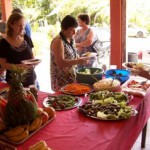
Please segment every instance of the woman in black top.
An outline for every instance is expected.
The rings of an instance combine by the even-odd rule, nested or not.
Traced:
[[[35,84],[36,75],[33,69],[33,66],[24,64],[21,63],[22,60],[32,59],[33,58],[32,47],[33,49],[33,44],[30,38],[25,33],[24,35],[25,23],[25,19],[23,15],[18,13],[13,13],[9,18],[7,23],[6,36],[6,37],[1,39],[0,42],[0,63],[2,68],[7,70],[6,75],[6,80],[8,83],[10,76],[10,72],[9,70],[12,66],[14,64],[18,67],[22,67],[26,69],[30,69],[30,70],[24,83],[23,82],[24,87],[26,87],[30,85]]]

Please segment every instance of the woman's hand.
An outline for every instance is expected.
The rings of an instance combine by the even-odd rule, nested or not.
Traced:
[[[78,60],[78,64],[85,65],[90,63],[90,58],[88,57],[79,57]]]
[[[17,66],[25,69],[34,69],[35,66],[33,65],[22,64],[18,64]]]
[[[83,49],[83,47],[76,47],[77,51],[82,51]]]

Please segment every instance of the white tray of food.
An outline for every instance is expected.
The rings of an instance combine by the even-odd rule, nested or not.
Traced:
[[[138,77],[132,77],[122,85],[122,91],[123,91],[129,94],[142,97],[145,95],[150,86],[150,81],[144,78],[140,77],[136,76]]]

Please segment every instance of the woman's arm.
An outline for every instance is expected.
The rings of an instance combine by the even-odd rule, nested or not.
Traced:
[[[80,43],[76,43],[76,47],[88,47],[92,45],[94,39],[94,35],[95,36],[93,31],[91,28],[87,36],[86,40]]]
[[[64,46],[61,40],[60,39],[56,39],[52,42],[51,46],[51,50],[53,50],[55,61],[57,65],[61,68],[70,67],[77,64],[87,64],[89,59],[90,58],[80,58],[71,60],[69,59],[65,59],[64,54]]]

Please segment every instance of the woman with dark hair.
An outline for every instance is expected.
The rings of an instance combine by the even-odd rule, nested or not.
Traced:
[[[51,82],[52,90],[57,91],[58,89],[59,91],[61,87],[69,83],[75,82],[75,76],[73,70],[74,66],[78,64],[79,64],[83,65],[88,63],[88,58],[82,57],[78,58],[77,55],[76,51],[74,47],[74,42],[73,35],[75,34],[75,30],[78,25],[76,19],[69,15],[68,15],[66,16],[65,16],[61,23],[61,31],[58,36],[53,39],[51,43],[50,49],[51,55],[50,69],[51,77]]]
[[[88,15],[86,14],[80,14],[78,17],[78,24],[80,27],[77,31],[75,35],[75,37],[76,47],[79,55],[82,56],[84,54],[88,52],[93,52],[92,44],[93,44],[97,39],[96,35],[95,35],[93,30],[91,29],[89,25],[90,19]],[[92,66],[93,62],[94,64],[94,60],[92,57],[91,62],[88,66]]]
[[[33,54],[31,49],[33,48],[33,44],[30,38],[25,34],[24,35],[25,25],[25,19],[23,15],[19,13],[14,13],[12,14],[11,14],[7,22],[6,35],[6,37],[1,39],[0,42],[0,64],[2,68],[7,70],[6,73],[6,81],[9,82],[10,77],[10,73],[9,69],[13,67],[12,66],[14,63],[17,67],[21,67],[30,70],[24,83],[22,84],[26,87],[28,87],[30,85],[36,84],[35,83],[36,75],[33,69],[33,66],[31,65],[22,64],[21,61],[24,60],[31,59],[33,58]]]

